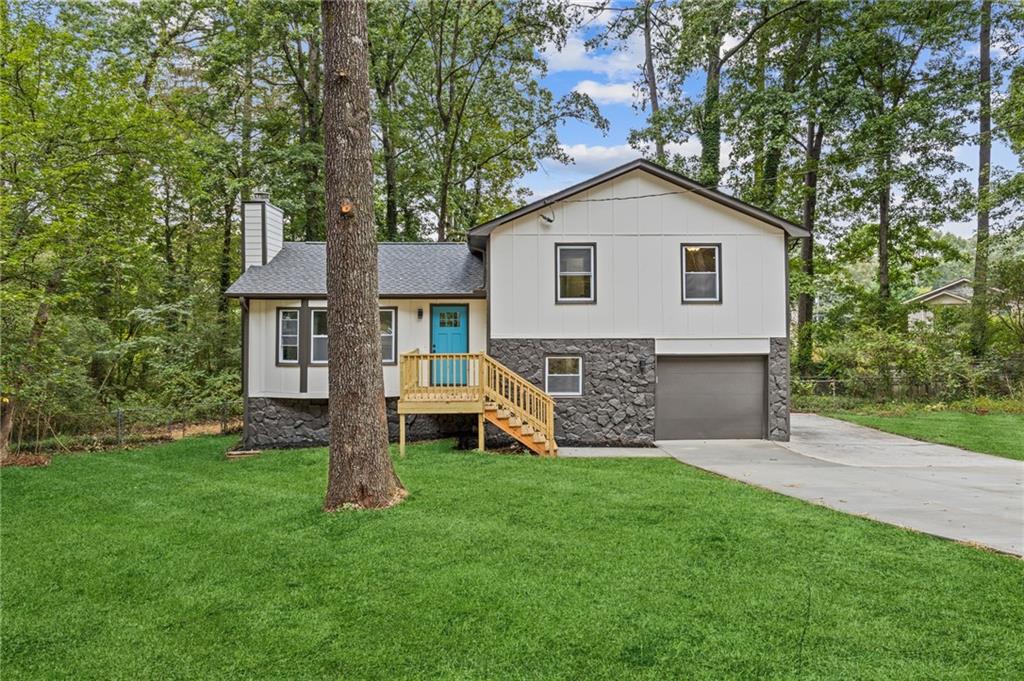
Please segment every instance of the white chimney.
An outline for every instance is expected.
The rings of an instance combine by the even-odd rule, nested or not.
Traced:
[[[281,250],[283,243],[283,215],[282,210],[269,202],[269,193],[264,190],[257,190],[252,193],[252,198],[242,203],[243,270],[253,266],[265,265]]]

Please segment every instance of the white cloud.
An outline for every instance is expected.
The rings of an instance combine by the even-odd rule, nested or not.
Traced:
[[[590,96],[597,104],[632,104],[634,100],[634,84],[626,82],[599,83],[593,80],[583,80],[576,85],[574,90]]]
[[[542,51],[550,73],[573,71],[590,72],[614,78],[636,75],[642,62],[642,46],[639,36],[629,40],[624,50],[611,50],[587,51],[585,43],[585,39],[579,30],[570,35],[562,49],[557,50],[550,43]]]
[[[572,145],[562,145],[562,149],[574,159],[573,170],[587,176],[594,175],[641,156],[640,152],[634,149],[628,144],[606,146],[600,145],[589,145],[581,143]]]
[[[642,156],[640,152],[628,144],[608,145],[593,145],[580,143],[569,145],[563,144],[562,149],[576,161],[572,165],[551,164],[544,166],[542,170],[526,180],[534,198],[543,197],[583,180]],[[680,143],[669,143],[666,150],[671,154],[677,154],[693,158],[700,154],[700,143],[695,137]],[[723,141],[721,148],[722,168],[727,164],[732,148],[731,142]]]
[[[720,56],[724,55],[729,50],[733,49],[740,41],[740,37],[728,34],[724,36],[720,50]]]

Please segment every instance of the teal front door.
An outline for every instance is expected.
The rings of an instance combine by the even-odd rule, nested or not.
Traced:
[[[441,354],[468,353],[468,305],[434,305],[431,309],[431,352]],[[466,385],[467,360],[443,359],[433,361],[431,369],[432,385]]]

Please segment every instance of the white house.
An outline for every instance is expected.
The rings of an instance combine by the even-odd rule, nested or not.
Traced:
[[[807,235],[799,226],[646,161],[638,159],[472,229],[466,243],[382,243],[379,247],[381,339],[388,410],[397,433],[400,413],[411,414],[410,437],[435,437],[472,429],[472,412],[514,436],[530,431],[543,442],[544,404],[552,404],[554,438],[562,445],[642,445],[665,439],[744,438],[789,439],[787,238]],[[256,447],[318,443],[327,440],[325,244],[283,242],[281,212],[262,196],[244,206],[245,271],[226,293],[242,302],[246,445]],[[413,391],[471,389],[480,384],[486,411],[472,407],[473,396],[466,394],[464,413],[444,413],[413,402]],[[457,353],[460,358],[443,360],[425,353]],[[401,356],[416,350],[423,357]]]

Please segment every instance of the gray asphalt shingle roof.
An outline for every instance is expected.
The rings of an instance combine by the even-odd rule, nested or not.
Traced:
[[[446,295],[479,296],[485,285],[484,265],[480,257],[475,256],[464,243],[427,243],[379,243],[378,251],[379,295],[388,297]],[[267,265],[248,268],[227,290],[227,296],[326,296],[326,245],[321,242],[286,242],[280,252]]]

